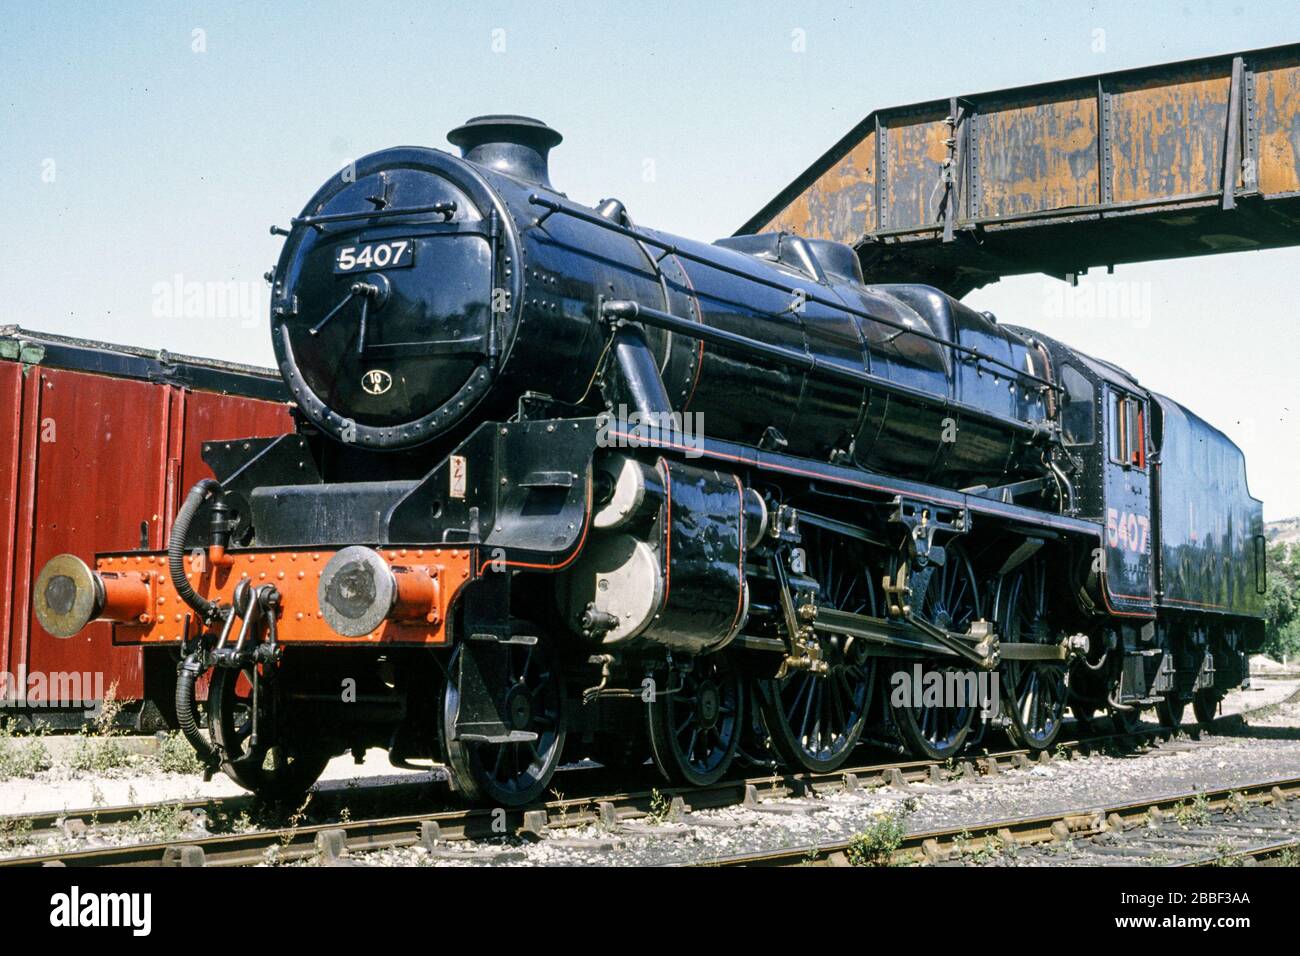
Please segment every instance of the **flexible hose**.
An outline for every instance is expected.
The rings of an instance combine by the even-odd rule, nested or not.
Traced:
[[[205,769],[210,773],[220,761],[215,750],[200,732],[195,704],[195,683],[204,669],[198,651],[185,658],[178,670],[174,704],[179,727],[183,735],[196,752]]]
[[[220,489],[219,483],[211,479],[203,479],[193,486],[175,518],[168,543],[168,564],[171,581],[182,600],[198,614],[203,622],[208,623],[220,615],[219,605],[207,600],[197,593],[189,582],[185,570],[185,541],[188,535],[189,527],[197,510],[208,496]]]
[[[1088,662],[1086,658],[1081,658],[1080,661],[1088,670],[1097,672],[1102,670],[1106,662],[1109,651],[1107,649],[1095,665]]]

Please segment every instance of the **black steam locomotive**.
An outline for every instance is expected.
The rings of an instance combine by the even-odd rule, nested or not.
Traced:
[[[531,118],[488,115],[449,134],[464,156],[413,146],[373,153],[328,181],[293,222],[272,279],[273,345],[300,422],[295,435],[209,444],[203,452],[217,479],[196,486],[174,520],[168,552],[100,554],[93,570],[68,555],[47,564],[36,586],[41,623],[64,636],[97,618],[115,621],[115,640],[180,651],[175,717],[204,760],[253,791],[284,794],[310,786],[332,755],[385,745],[396,763],[443,762],[467,799],[514,806],[537,798],[561,760],[588,756],[608,765],[653,763],[672,782],[699,785],[723,776],[739,752],[768,746],[790,768],[835,769],[867,738],[943,759],[999,727],[1029,749],[1052,745],[1068,704],[1081,721],[1103,712],[1125,725],[1150,706],[1175,726],[1189,703],[1206,720],[1227,689],[1247,679],[1246,655],[1262,638],[1263,549],[1261,504],[1248,493],[1242,453],[1218,431],[1113,365],[972,310],[932,287],[866,284],[851,247],[780,233],[697,243],[637,226],[617,199],[582,207],[550,186],[546,157],[561,136]],[[206,674],[209,735],[201,733],[196,697]]]

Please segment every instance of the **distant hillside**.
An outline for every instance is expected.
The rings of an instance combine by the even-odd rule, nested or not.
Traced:
[[[1300,542],[1300,517],[1293,517],[1265,523],[1265,535],[1268,543],[1283,542],[1289,544],[1295,544]]]

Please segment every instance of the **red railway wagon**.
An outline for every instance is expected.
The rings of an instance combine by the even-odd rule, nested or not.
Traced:
[[[156,726],[169,711],[175,664],[163,651],[113,645],[111,624],[96,623],[70,639],[55,638],[41,627],[33,612],[30,590],[37,569],[53,556],[68,551],[92,562],[97,551],[139,547],[164,548],[174,515],[188,487],[211,473],[200,457],[202,442],[254,435],[279,435],[292,429],[283,383],[272,370],[46,334],[0,326],[0,714],[43,719],[54,727],[78,724],[114,684],[117,699],[129,701],[123,715],[142,730]]]

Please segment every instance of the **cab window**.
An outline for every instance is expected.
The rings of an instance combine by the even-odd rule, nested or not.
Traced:
[[[1135,397],[1112,389],[1109,393],[1108,406],[1108,422],[1109,426],[1108,447],[1110,460],[1123,466],[1144,469],[1146,465],[1145,426],[1145,414],[1144,403]]]
[[[1065,365],[1061,372],[1062,396],[1061,421],[1064,441],[1067,445],[1078,446],[1092,444],[1095,439],[1094,429],[1095,411],[1095,390],[1093,384],[1073,366]]]

